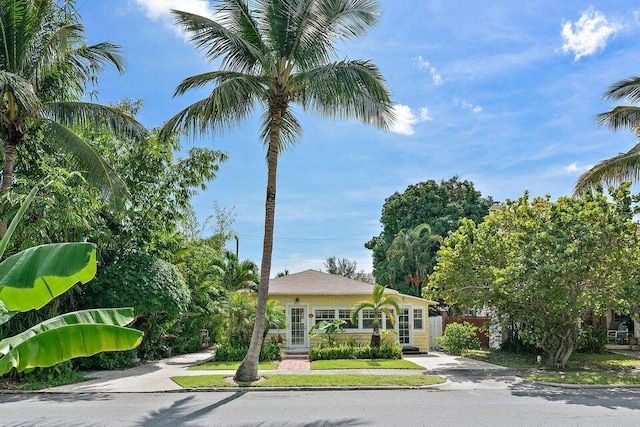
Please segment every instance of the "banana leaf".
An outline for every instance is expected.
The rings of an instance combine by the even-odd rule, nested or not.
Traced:
[[[17,335],[0,341],[0,377],[15,367],[20,372],[26,369],[51,366],[73,358],[93,355],[105,351],[117,351],[133,349],[139,345],[143,337],[143,333],[134,329],[122,327],[133,320],[133,308],[119,308],[117,309],[105,309],[87,310],[69,313],[55,317],[39,324]]]
[[[0,264],[0,297],[9,311],[27,311],[41,308],[54,298],[63,293],[77,283],[87,283],[96,275],[96,250],[94,245],[90,243],[57,243],[32,247],[9,257]]]

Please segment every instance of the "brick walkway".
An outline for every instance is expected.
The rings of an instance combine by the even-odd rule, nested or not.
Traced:
[[[292,371],[310,371],[310,361],[306,359],[283,359],[280,363],[277,370]]]

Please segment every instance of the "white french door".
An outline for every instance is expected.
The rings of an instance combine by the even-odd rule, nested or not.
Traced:
[[[410,321],[411,319],[411,312],[410,308],[403,308],[401,312],[398,317],[398,337],[400,345],[412,345],[412,338]]]
[[[288,327],[289,332],[288,337],[288,346],[292,348],[299,348],[308,347],[307,320],[307,310],[305,306],[289,306]]]

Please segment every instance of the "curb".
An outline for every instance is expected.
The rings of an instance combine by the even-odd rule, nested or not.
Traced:
[[[259,392],[324,391],[355,391],[378,390],[424,390],[437,389],[450,383],[450,381],[445,379],[443,383],[421,386],[355,386],[351,387],[343,386],[333,386],[321,387],[317,386],[303,387],[258,387],[242,386],[213,388],[185,388],[174,390],[150,391],[61,391],[39,390],[0,390],[0,395],[54,395],[99,394],[105,395],[110,394],[156,394],[179,393],[206,392]]]

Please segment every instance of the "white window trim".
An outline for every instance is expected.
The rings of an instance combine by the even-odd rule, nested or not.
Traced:
[[[334,310],[334,319],[340,319],[339,314],[339,310],[347,310],[350,312],[352,311],[352,307],[328,307],[318,306],[313,308],[313,317],[314,315],[312,322],[314,326],[316,323],[316,319],[315,314],[316,310]],[[356,333],[361,332],[362,328],[361,329],[362,320],[361,313],[358,313],[358,322],[355,328],[345,328],[343,332],[346,333]]]
[[[425,308],[423,307],[417,307],[413,308],[412,306],[411,315],[411,326],[413,330],[418,331],[424,331],[425,329]],[[422,311],[422,328],[415,328],[415,319],[414,314],[416,310],[418,310]]]

